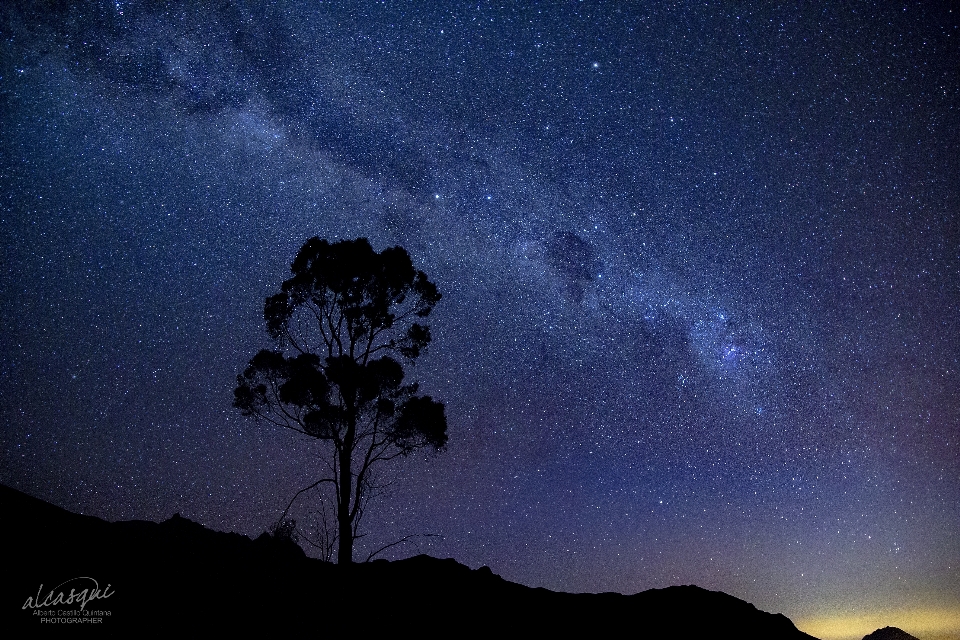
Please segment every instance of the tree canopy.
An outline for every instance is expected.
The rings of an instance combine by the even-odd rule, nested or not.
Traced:
[[[268,332],[276,347],[259,351],[237,378],[234,405],[245,415],[273,425],[288,428],[324,442],[325,475],[312,486],[326,486],[332,493],[337,528],[329,540],[337,545],[338,563],[353,562],[353,546],[365,508],[374,488],[372,468],[422,448],[442,449],[448,440],[444,404],[418,392],[418,384],[405,382],[404,364],[412,364],[432,339],[426,319],[442,295],[423,272],[415,269],[407,252],[399,246],[375,252],[366,238],[333,242],[313,237],[304,244],[291,264],[292,276],[282,283],[280,292],[267,298],[263,309]]]

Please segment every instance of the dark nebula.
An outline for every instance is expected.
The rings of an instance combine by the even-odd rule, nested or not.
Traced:
[[[589,243],[575,234],[567,232],[555,232],[551,236],[546,246],[546,256],[549,264],[563,280],[566,288],[577,303],[582,301],[585,287],[597,277],[600,268],[600,264],[595,251]]]

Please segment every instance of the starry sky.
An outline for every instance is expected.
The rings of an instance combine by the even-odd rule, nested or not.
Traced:
[[[447,407],[450,441],[444,454],[413,456],[394,470],[399,483],[370,512],[357,555],[408,533],[439,533],[390,549],[392,559],[423,552],[491,569],[511,581],[558,590],[623,592],[690,583],[741,597],[821,638],[857,638],[888,623],[927,639],[960,636],[960,10],[936,3],[617,3],[7,2],[0,9],[0,481],[72,510],[110,519],[164,520],[176,512],[216,529],[256,536],[275,521],[292,495],[320,474],[316,442],[244,419],[231,404],[237,374],[268,341],[262,303],[288,275],[289,263],[306,238],[368,238],[377,250],[401,244],[444,294],[430,321],[434,340],[410,374]],[[307,496],[291,512],[308,531],[317,506]]]

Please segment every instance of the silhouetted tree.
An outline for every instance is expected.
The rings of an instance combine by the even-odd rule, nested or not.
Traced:
[[[431,340],[429,327],[422,323],[442,296],[422,271],[415,270],[407,252],[399,246],[376,253],[365,238],[332,243],[314,237],[305,243],[290,266],[293,276],[282,283],[281,292],[266,299],[264,313],[268,331],[277,348],[258,352],[237,380],[234,404],[245,415],[311,436],[327,444],[324,461],[330,474],[313,484],[333,487],[338,563],[351,563],[353,548],[364,509],[372,490],[372,467],[424,447],[443,448],[447,440],[447,426],[443,404],[418,393],[418,384],[405,384],[403,362],[412,364]]]

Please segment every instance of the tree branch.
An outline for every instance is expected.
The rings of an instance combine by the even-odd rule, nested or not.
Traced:
[[[377,555],[388,549],[403,543],[412,538],[419,537],[432,537],[443,538],[443,535],[427,533],[425,534],[412,534],[405,536],[400,539],[382,547],[379,549],[368,555],[364,562],[368,562],[374,558]]]
[[[284,510],[277,522],[278,524],[283,521],[293,504],[300,495],[305,492],[316,487],[325,482],[332,482],[332,479],[327,478],[323,478],[297,492]]]

